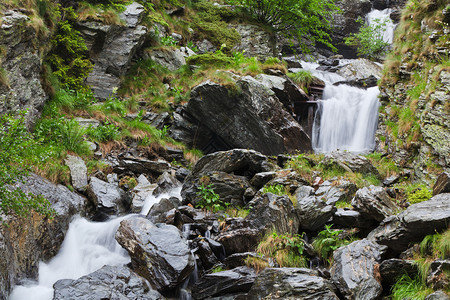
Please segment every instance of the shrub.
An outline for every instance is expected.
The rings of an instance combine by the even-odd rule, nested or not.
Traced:
[[[413,204],[429,200],[432,196],[432,192],[427,188],[425,187],[421,187],[423,188],[418,188],[417,190],[410,192],[407,193],[407,198],[410,203]]]
[[[99,142],[103,142],[120,139],[120,131],[119,127],[118,127],[113,124],[110,124],[107,120],[106,123],[95,128],[91,126],[87,129],[87,135],[94,139],[95,141]]]
[[[53,216],[54,212],[49,201],[40,196],[36,196],[30,193],[24,193],[21,189],[13,186],[19,182],[24,182],[33,164],[34,158],[26,155],[29,153],[33,153],[32,149],[37,145],[33,137],[27,130],[25,126],[25,112],[21,112],[16,118],[10,115],[4,115],[0,116],[0,220],[2,220],[1,214],[9,215],[14,214],[21,216],[25,216],[32,210],[49,217]]]
[[[286,187],[282,185],[278,184],[276,185],[267,185],[263,187],[263,193],[270,193],[281,196],[281,195],[285,195],[287,194],[286,189]]]
[[[216,193],[214,191],[212,183],[206,186],[203,182],[198,188],[198,190],[197,195],[201,197],[200,201],[197,202],[196,206],[208,210],[215,212],[222,210],[226,210],[224,209],[230,204],[228,203],[224,203],[221,199],[220,201],[220,196]]]
[[[365,24],[360,16],[357,20],[362,26],[359,31],[359,32],[351,35],[345,39],[345,44],[351,46],[357,46],[358,55],[364,56],[370,59],[379,59],[384,56],[387,52],[389,48],[389,43],[384,41],[383,37],[386,30],[388,20],[380,21],[382,20],[376,19],[374,20],[374,24],[369,25]]]
[[[339,236],[343,233],[343,230],[337,230],[331,229],[332,225],[326,225],[324,230],[320,231],[317,236],[313,241],[312,245],[314,249],[318,252],[320,256],[324,261],[328,261],[334,251],[340,247],[349,244],[351,241],[351,239],[343,239]]]

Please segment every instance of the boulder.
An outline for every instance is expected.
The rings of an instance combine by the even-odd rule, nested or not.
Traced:
[[[297,198],[297,202],[295,206],[295,210],[300,222],[300,226],[303,230],[312,231],[316,231],[322,228],[332,217],[336,210],[336,208],[332,205],[327,205],[325,202],[314,196],[307,196],[309,197]]]
[[[0,224],[0,265],[0,299],[7,299],[10,291],[14,285],[22,279],[29,278],[37,278],[39,262],[48,260],[57,254],[62,243],[72,217],[76,214],[84,215],[86,211],[87,202],[85,198],[71,191],[67,187],[60,185],[56,185],[45,179],[35,174],[31,174],[24,183],[17,184],[24,192],[42,196],[51,202],[51,206],[55,210],[56,214],[52,220],[50,220],[34,212],[25,218],[19,218],[10,216],[4,220],[5,224]]]
[[[381,256],[383,253],[383,247],[374,242],[364,239],[353,243],[335,250],[333,256],[334,262],[331,269],[331,279],[345,298],[350,299],[376,299],[381,295],[382,287],[375,274],[375,265],[381,261]]]
[[[425,300],[449,300],[450,298],[444,291],[440,290],[437,291],[425,297]]]
[[[339,85],[343,84],[355,87],[366,89],[368,88],[377,86],[377,82],[378,80],[375,76],[371,75],[369,77],[365,78],[353,79],[355,80],[340,81],[332,84],[335,85]]]
[[[336,180],[327,180],[320,184],[314,194],[317,197],[328,205],[333,205],[339,201],[345,201],[350,202],[357,189],[356,185],[348,181],[341,179]]]
[[[256,57],[263,61],[267,58],[276,56],[275,49],[275,42],[273,36],[267,31],[263,29],[259,26],[250,24],[239,24],[235,25],[231,25],[239,34],[241,38],[240,43],[233,48],[234,51],[242,52],[243,50],[245,56],[250,57]]]
[[[197,268],[201,270],[209,270],[220,263],[218,258],[214,253],[210,245],[206,239],[202,237],[197,237],[196,239],[192,241],[191,246],[192,248],[196,249],[194,253],[198,258],[197,261]]]
[[[252,207],[248,216],[244,219],[236,220],[230,223],[227,230],[219,234],[216,239],[219,242],[224,246],[227,255],[243,252],[253,251],[263,236],[272,230],[279,232],[294,234],[298,233],[299,221],[291,201],[287,196],[278,196],[268,193],[258,197],[250,202],[248,206]]]
[[[353,60],[349,63],[341,67],[336,73],[350,81],[357,80],[362,80],[368,78],[372,76],[378,80],[379,78],[380,80],[382,67],[374,62],[367,59],[356,59],[358,60]]]
[[[433,196],[434,196],[441,193],[450,193],[450,173],[446,172],[444,172],[439,175],[433,188]]]
[[[53,300],[67,300],[114,299],[129,299],[133,300],[146,299],[166,299],[158,292],[153,290],[149,282],[135,273],[125,266],[117,266],[115,267],[106,265],[100,269],[90,274],[83,276],[76,280],[64,279],[57,281],[54,285],[54,291]]]
[[[390,286],[396,283],[399,277],[405,274],[411,277],[409,278],[414,278],[418,273],[418,267],[414,260],[405,260],[394,258],[388,259],[381,262],[379,269],[380,274],[382,279],[382,283]]]
[[[122,221],[116,234],[116,239],[119,244],[127,250],[131,258],[131,265],[133,270],[141,276],[145,278],[159,291],[171,291],[188,277],[194,269],[194,259],[187,242],[182,236],[180,231],[176,227],[171,225],[161,224],[155,225],[144,217],[134,216]]]
[[[238,149],[233,149],[233,150],[218,152],[204,156],[195,164],[190,173],[186,178],[182,188],[181,193],[183,199],[183,203],[194,203],[198,197],[196,194],[198,191],[199,182],[202,177],[213,172],[217,172],[230,174],[234,174],[234,177],[237,181],[240,177],[242,182],[244,177],[250,179],[258,173],[271,171],[276,168],[268,159],[267,157],[258,152],[252,150]]]
[[[205,275],[192,287],[194,299],[209,299],[212,297],[216,297],[225,296],[229,294],[244,293],[249,291],[255,279],[256,275],[254,270],[248,267],[238,267],[231,270],[223,271]]]
[[[2,72],[0,83],[0,115],[10,112],[14,112],[27,109],[27,113],[25,117],[27,123],[27,127],[31,128],[39,117],[42,109],[47,98],[46,94],[41,84],[41,67],[42,59],[45,55],[46,44],[49,42],[49,34],[39,33],[24,11],[14,10],[5,10],[0,17],[0,48],[5,51],[0,58],[0,68]]]
[[[333,224],[334,224],[340,227],[348,228],[352,228],[356,227],[360,229],[373,228],[376,224],[376,222],[374,226],[374,220],[369,218],[369,219],[363,216],[358,212],[354,210],[338,208],[336,212],[334,213],[333,218]]]
[[[175,71],[184,65],[186,65],[186,58],[195,54],[193,51],[186,47],[182,47],[180,48],[176,48],[174,49],[170,48],[152,49],[147,51],[145,57],[149,56],[148,57],[157,63],[165,67],[171,71]]]
[[[254,300],[265,299],[313,299],[322,300],[339,299],[335,293],[335,288],[331,282],[319,276],[317,272],[309,269],[301,268],[266,268],[260,273],[258,275],[252,287],[244,299]]]
[[[364,217],[369,219],[373,219],[380,222],[387,217],[396,214],[400,209],[391,199],[384,188],[376,186],[371,185],[371,186],[360,189],[356,192],[356,194],[351,203],[355,210],[361,213]]]
[[[248,257],[264,259],[262,256],[254,252],[245,252],[241,253],[235,253],[228,256],[224,259],[224,264],[230,269],[245,265],[245,261]]]
[[[102,220],[106,219],[109,215],[117,215],[126,212],[129,208],[131,203],[131,199],[129,195],[115,184],[108,183],[95,177],[91,177],[90,182],[86,190],[89,201],[91,202],[95,209],[95,213],[94,220]]]
[[[223,144],[225,149],[240,148],[249,148],[259,151],[264,154],[274,155],[286,152],[307,151],[312,150],[310,138],[293,117],[284,109],[283,105],[271,90],[266,89],[265,86],[250,76],[246,76],[239,79],[233,86],[229,87],[212,82],[208,80],[193,88],[191,92],[191,97],[185,108],[187,114],[194,119],[194,123],[202,126],[212,133],[212,139],[209,140],[209,144],[219,143]],[[207,148],[208,144],[203,145],[197,145],[201,148]]]
[[[121,171],[128,170],[138,175],[145,174],[151,176],[159,176],[165,172],[169,172],[171,169],[171,165],[167,161],[160,159],[154,161],[144,158],[131,156],[127,156],[120,160],[118,166],[114,167],[114,171],[120,172]]]
[[[276,176],[276,172],[271,171],[269,172],[264,172],[256,173],[251,180],[250,183],[253,186],[257,189],[263,188],[262,187]]]
[[[145,175],[142,174],[138,177],[137,182],[138,180],[138,185],[132,189],[132,198],[131,205],[130,209],[132,213],[140,213],[142,210],[146,200],[148,196],[152,194],[153,190],[156,188],[156,184],[151,184],[145,176]]]
[[[165,172],[158,178],[157,182],[157,186],[153,192],[154,197],[155,196],[159,196],[160,194],[167,193],[171,190],[179,186],[181,186],[181,182],[178,181],[175,177],[170,175],[168,172]]]
[[[114,94],[115,89],[119,87],[120,83],[120,77],[124,75],[131,63],[133,57],[137,51],[144,43],[148,36],[148,30],[145,26],[137,25],[143,16],[144,8],[141,4],[131,3],[120,16],[125,20],[125,25],[105,25],[101,23],[93,21],[85,21],[77,23],[77,28],[85,40],[89,50],[91,59],[94,62],[94,66],[86,81],[87,85],[91,86],[95,96],[101,99],[106,99]]]
[[[167,219],[167,217],[166,213],[174,209],[178,208],[178,203],[175,201],[170,201],[172,200],[170,199],[164,198],[159,201],[159,203],[155,203],[150,209],[146,217],[154,223],[166,223]],[[174,200],[176,200],[175,199],[179,201],[178,199],[174,197]]]
[[[430,268],[426,281],[427,285],[433,287],[434,290],[443,289],[447,289],[450,285],[450,279],[448,275],[450,271],[450,259],[439,259],[434,261],[430,264]]]
[[[450,221],[450,193],[445,193],[436,195],[429,200],[411,205],[404,211],[396,216],[393,216],[386,219],[375,229],[368,235],[368,239],[389,247],[389,249],[395,253],[399,253],[407,249],[410,244],[421,241],[427,235],[447,229]]]
[[[67,156],[65,160],[65,164],[69,167],[70,170],[72,186],[73,186],[75,190],[80,191],[84,191],[88,183],[87,178],[87,168],[83,160],[79,157],[71,155],[67,155]]]
[[[356,154],[352,152],[342,151],[336,151],[329,154],[327,154],[322,162],[326,166],[336,166],[350,172],[356,172],[369,175],[374,175],[379,176],[378,170],[374,167],[368,159],[360,155]]]

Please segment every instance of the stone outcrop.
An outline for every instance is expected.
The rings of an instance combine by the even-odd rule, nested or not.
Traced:
[[[263,299],[302,299],[335,300],[339,299],[335,293],[335,288],[330,281],[318,276],[317,272],[309,269],[301,268],[266,268],[257,277],[252,287],[244,299],[254,300]]]
[[[251,76],[244,76],[230,86],[226,86],[209,81],[204,82],[192,89],[190,100],[184,109],[184,115],[188,116],[188,124],[174,126],[178,127],[182,126],[193,134],[192,130],[197,131],[202,138],[195,141],[197,147],[203,149],[207,153],[219,150],[226,150],[234,148],[250,148],[269,155],[274,155],[287,152],[292,153],[296,151],[311,151],[311,143],[310,138],[300,125],[284,107],[273,91],[270,90]],[[190,143],[195,143],[192,139]]]
[[[375,276],[374,270],[376,264],[380,262],[383,251],[383,247],[366,239],[351,243],[336,250],[333,255],[334,262],[331,271],[331,277],[332,281],[346,298],[351,299],[376,299],[381,295],[382,287]]]
[[[375,241],[380,244],[388,246],[391,251],[398,253],[407,249],[410,244],[421,241],[427,235],[447,229],[450,221],[450,193],[435,195],[430,200],[411,205],[404,211],[396,216],[393,216],[386,219],[375,229],[369,234],[368,239]]]
[[[83,276],[77,280],[65,279],[57,281],[54,285],[54,291],[53,300],[79,300],[102,299],[128,299],[132,300],[149,299],[159,300],[166,299],[158,292],[153,290],[149,282],[132,271],[128,268],[124,266],[112,267],[114,266],[105,266],[100,269],[90,274]]]
[[[356,192],[356,194],[351,203],[355,210],[361,213],[365,218],[374,220],[380,222],[389,216],[396,214],[400,209],[389,196],[384,188],[375,186],[370,186],[361,189]]]
[[[165,67],[171,71],[175,71],[181,67],[186,64],[186,58],[195,54],[193,51],[186,47],[182,47],[174,49],[168,49],[164,48],[160,49],[152,49],[145,52],[143,56],[150,58],[157,63]]]
[[[32,25],[29,17],[23,13],[15,10],[9,10],[2,13],[0,32],[0,48],[5,50],[0,52],[0,114],[7,112],[15,112],[26,109],[28,110],[26,118],[28,127],[32,127],[34,123],[39,116],[47,97],[42,87],[40,78],[42,58],[45,54],[45,46],[49,39],[45,34],[37,32]]]
[[[102,99],[106,99],[114,94],[114,90],[118,88],[120,84],[120,76],[123,76],[129,67],[133,57],[146,40],[148,35],[148,29],[144,26],[138,24],[143,16],[144,8],[141,4],[133,3],[126,7],[126,10],[122,13],[121,18],[125,21],[125,25],[106,25],[99,22],[87,21],[78,23],[77,27],[85,41],[90,53],[90,57],[94,64],[93,70],[89,75],[86,82],[92,89],[96,97]]]
[[[34,212],[26,218],[19,218],[9,217],[6,221],[6,225],[0,224],[0,264],[0,299],[6,299],[12,287],[20,280],[26,278],[36,278],[38,274],[38,265],[41,260],[48,260],[56,255],[62,243],[72,217],[76,214],[83,215],[86,211],[86,199],[79,195],[70,191],[67,187],[60,185],[56,185],[36,175],[33,174],[29,176],[24,184],[20,184],[21,189],[28,193],[32,193],[36,195],[41,195],[50,201],[56,214],[52,221]]]
[[[87,168],[82,158],[75,156],[71,155],[67,155],[67,157],[65,160],[65,164],[70,168],[72,186],[73,186],[75,190],[80,191],[84,191],[84,190],[88,183],[87,178]]]
[[[239,34],[241,38],[239,44],[232,49],[235,51],[244,51],[244,55],[248,57],[256,57],[263,61],[269,57],[275,57],[277,56],[274,36],[269,32],[264,30],[260,27],[256,25],[248,24],[239,24],[237,25],[231,25]]]
[[[143,217],[132,217],[122,221],[116,234],[116,239],[122,247],[127,250],[131,258],[132,269],[141,276],[148,280],[158,290],[164,292],[173,291],[175,287],[186,279],[194,269],[194,259],[188,245],[187,241],[182,237],[181,233],[175,226],[163,224],[154,225],[152,222]]]

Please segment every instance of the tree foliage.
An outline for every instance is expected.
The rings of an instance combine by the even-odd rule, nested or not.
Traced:
[[[307,45],[302,41],[307,40],[314,46],[317,41],[335,49],[330,42],[330,36],[328,32],[331,28],[332,15],[341,10],[335,5],[334,0],[230,0],[230,2],[236,5],[240,5],[252,15],[257,20],[262,23],[270,26],[274,31],[279,32],[288,38],[297,38],[303,51],[308,51]]]
[[[31,157],[25,154],[32,153],[32,149],[36,144],[32,136],[27,130],[25,126],[24,111],[16,117],[9,115],[4,115],[0,116],[0,221],[2,214],[8,215],[14,213],[20,216],[24,216],[32,210],[45,215],[51,216],[53,212],[48,201],[40,196],[25,193],[19,188],[15,186],[16,183],[24,181],[30,170],[32,161]]]
[[[384,56],[387,52],[389,48],[389,43],[384,40],[384,33],[385,33],[388,20],[381,21],[380,19],[375,19],[372,25],[365,24],[361,18],[358,18],[357,22],[363,24],[358,33],[352,34],[345,39],[345,44],[351,46],[356,46],[357,48],[358,55],[366,57],[370,59],[379,59]]]

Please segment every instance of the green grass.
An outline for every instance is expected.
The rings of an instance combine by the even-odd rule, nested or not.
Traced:
[[[349,244],[355,240],[354,238],[342,239],[341,235],[344,230],[332,229],[332,225],[326,225],[324,230],[320,231],[317,236],[313,240],[312,245],[315,251],[317,252],[324,262],[331,264],[331,259],[333,252],[337,249],[341,247]]]
[[[417,300],[421,300],[425,299],[425,297],[433,292],[433,290],[422,283],[422,282],[418,277],[412,278],[405,274],[400,277],[397,281],[392,288],[391,299],[395,300],[412,299]]]

